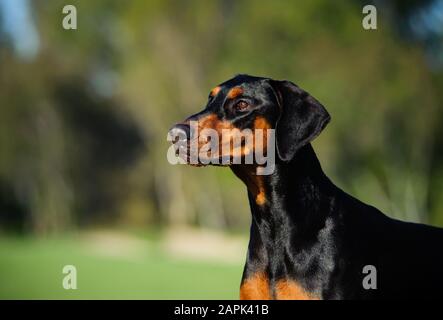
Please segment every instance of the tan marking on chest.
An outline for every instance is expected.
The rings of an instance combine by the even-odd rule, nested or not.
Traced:
[[[262,176],[255,175],[254,181],[255,183],[255,193],[254,191],[255,197],[255,201],[257,205],[261,206],[265,204],[267,200],[266,194],[265,192],[264,181]]]
[[[279,280],[275,286],[275,298],[278,300],[320,300],[319,298],[312,294],[306,291],[300,284],[295,281],[291,280]]]
[[[246,279],[242,284],[240,290],[240,300],[269,300],[272,298],[269,285],[269,280],[264,272],[257,272],[252,276]]]
[[[256,174],[256,166],[233,166],[232,168],[234,172],[246,185],[249,191],[254,198],[256,204],[262,206],[267,202],[267,198],[266,194],[264,177]]]
[[[265,193],[263,189],[260,189],[260,190],[255,199],[257,205],[261,206],[265,204],[266,202],[266,197]]]

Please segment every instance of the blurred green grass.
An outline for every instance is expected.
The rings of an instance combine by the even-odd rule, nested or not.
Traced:
[[[177,259],[162,252],[158,243],[142,240],[146,245],[146,254],[130,256],[116,256],[101,254],[91,249],[97,244],[92,240],[80,240],[76,237],[41,239],[0,236],[0,299],[237,299],[242,266],[238,265],[196,261],[185,259]],[[62,288],[63,267],[69,264],[77,267],[77,290],[66,290]]]

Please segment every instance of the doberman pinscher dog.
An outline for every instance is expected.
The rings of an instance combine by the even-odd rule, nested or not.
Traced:
[[[174,126],[172,130],[185,132],[179,140],[189,146],[193,139],[197,139],[190,126],[191,121],[196,121],[199,129],[209,128],[219,132],[226,128],[249,129],[273,129],[275,133],[275,169],[270,175],[257,175],[257,163],[247,164],[228,164],[234,173],[246,184],[252,216],[249,246],[240,289],[240,299],[406,299],[443,298],[443,229],[421,224],[404,222],[390,218],[374,207],[363,203],[341,190],[330,181],[323,171],[311,144],[330,121],[330,116],[322,104],[292,82],[245,75],[238,75],[216,87],[211,92],[205,109]]]

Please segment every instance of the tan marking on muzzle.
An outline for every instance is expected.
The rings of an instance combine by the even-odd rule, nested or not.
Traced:
[[[262,116],[257,116],[255,120],[254,121],[254,128],[257,129],[264,129],[262,130],[270,129],[271,127],[271,126],[267,120]]]
[[[257,152],[257,148],[259,147],[262,149],[261,152],[263,155],[267,152],[268,136],[268,129],[271,129],[271,126],[267,119],[262,116],[257,116],[255,120],[254,121],[254,147],[253,145],[254,152]],[[259,137],[261,141],[261,145],[257,145],[257,141]],[[261,132],[259,131],[257,130],[261,130]],[[258,135],[260,134],[261,136]]]
[[[227,157],[242,158],[252,154],[256,147],[255,143],[254,128],[263,130],[262,148],[266,148],[267,134],[266,129],[270,128],[269,123],[262,117],[258,117],[255,121],[255,127],[248,131],[250,132],[242,131],[235,127],[231,121],[221,120],[216,114],[212,113],[203,117],[198,120],[198,128],[199,136],[194,137],[198,142],[198,150],[207,144],[208,141],[202,133],[203,129],[211,129],[216,131],[219,139],[218,144],[218,153],[219,157]],[[266,198],[261,189],[256,193],[261,195],[257,199],[257,203],[261,205],[265,203]],[[245,144],[241,143],[244,138]]]
[[[198,140],[198,150],[205,145],[207,142],[205,138],[205,135],[201,136],[201,132],[206,129],[211,129],[216,131],[219,139],[218,144],[219,149],[218,152],[220,156],[227,156],[221,153],[224,150],[229,150],[231,153],[230,143],[232,138],[231,135],[226,135],[225,141],[228,141],[223,148],[223,130],[227,130],[230,131],[236,129],[231,122],[227,121],[223,121],[215,114],[210,114],[198,120],[198,126],[199,136],[194,138]]]

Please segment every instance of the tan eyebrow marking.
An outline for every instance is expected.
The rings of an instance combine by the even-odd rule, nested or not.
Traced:
[[[210,93],[211,98],[212,97],[216,95],[220,92],[221,88],[222,87],[218,86],[214,88],[213,88]]]
[[[242,94],[243,94],[244,91],[243,88],[239,87],[235,87],[233,88],[229,91],[227,96],[229,97],[227,98],[233,99],[237,97]]]

